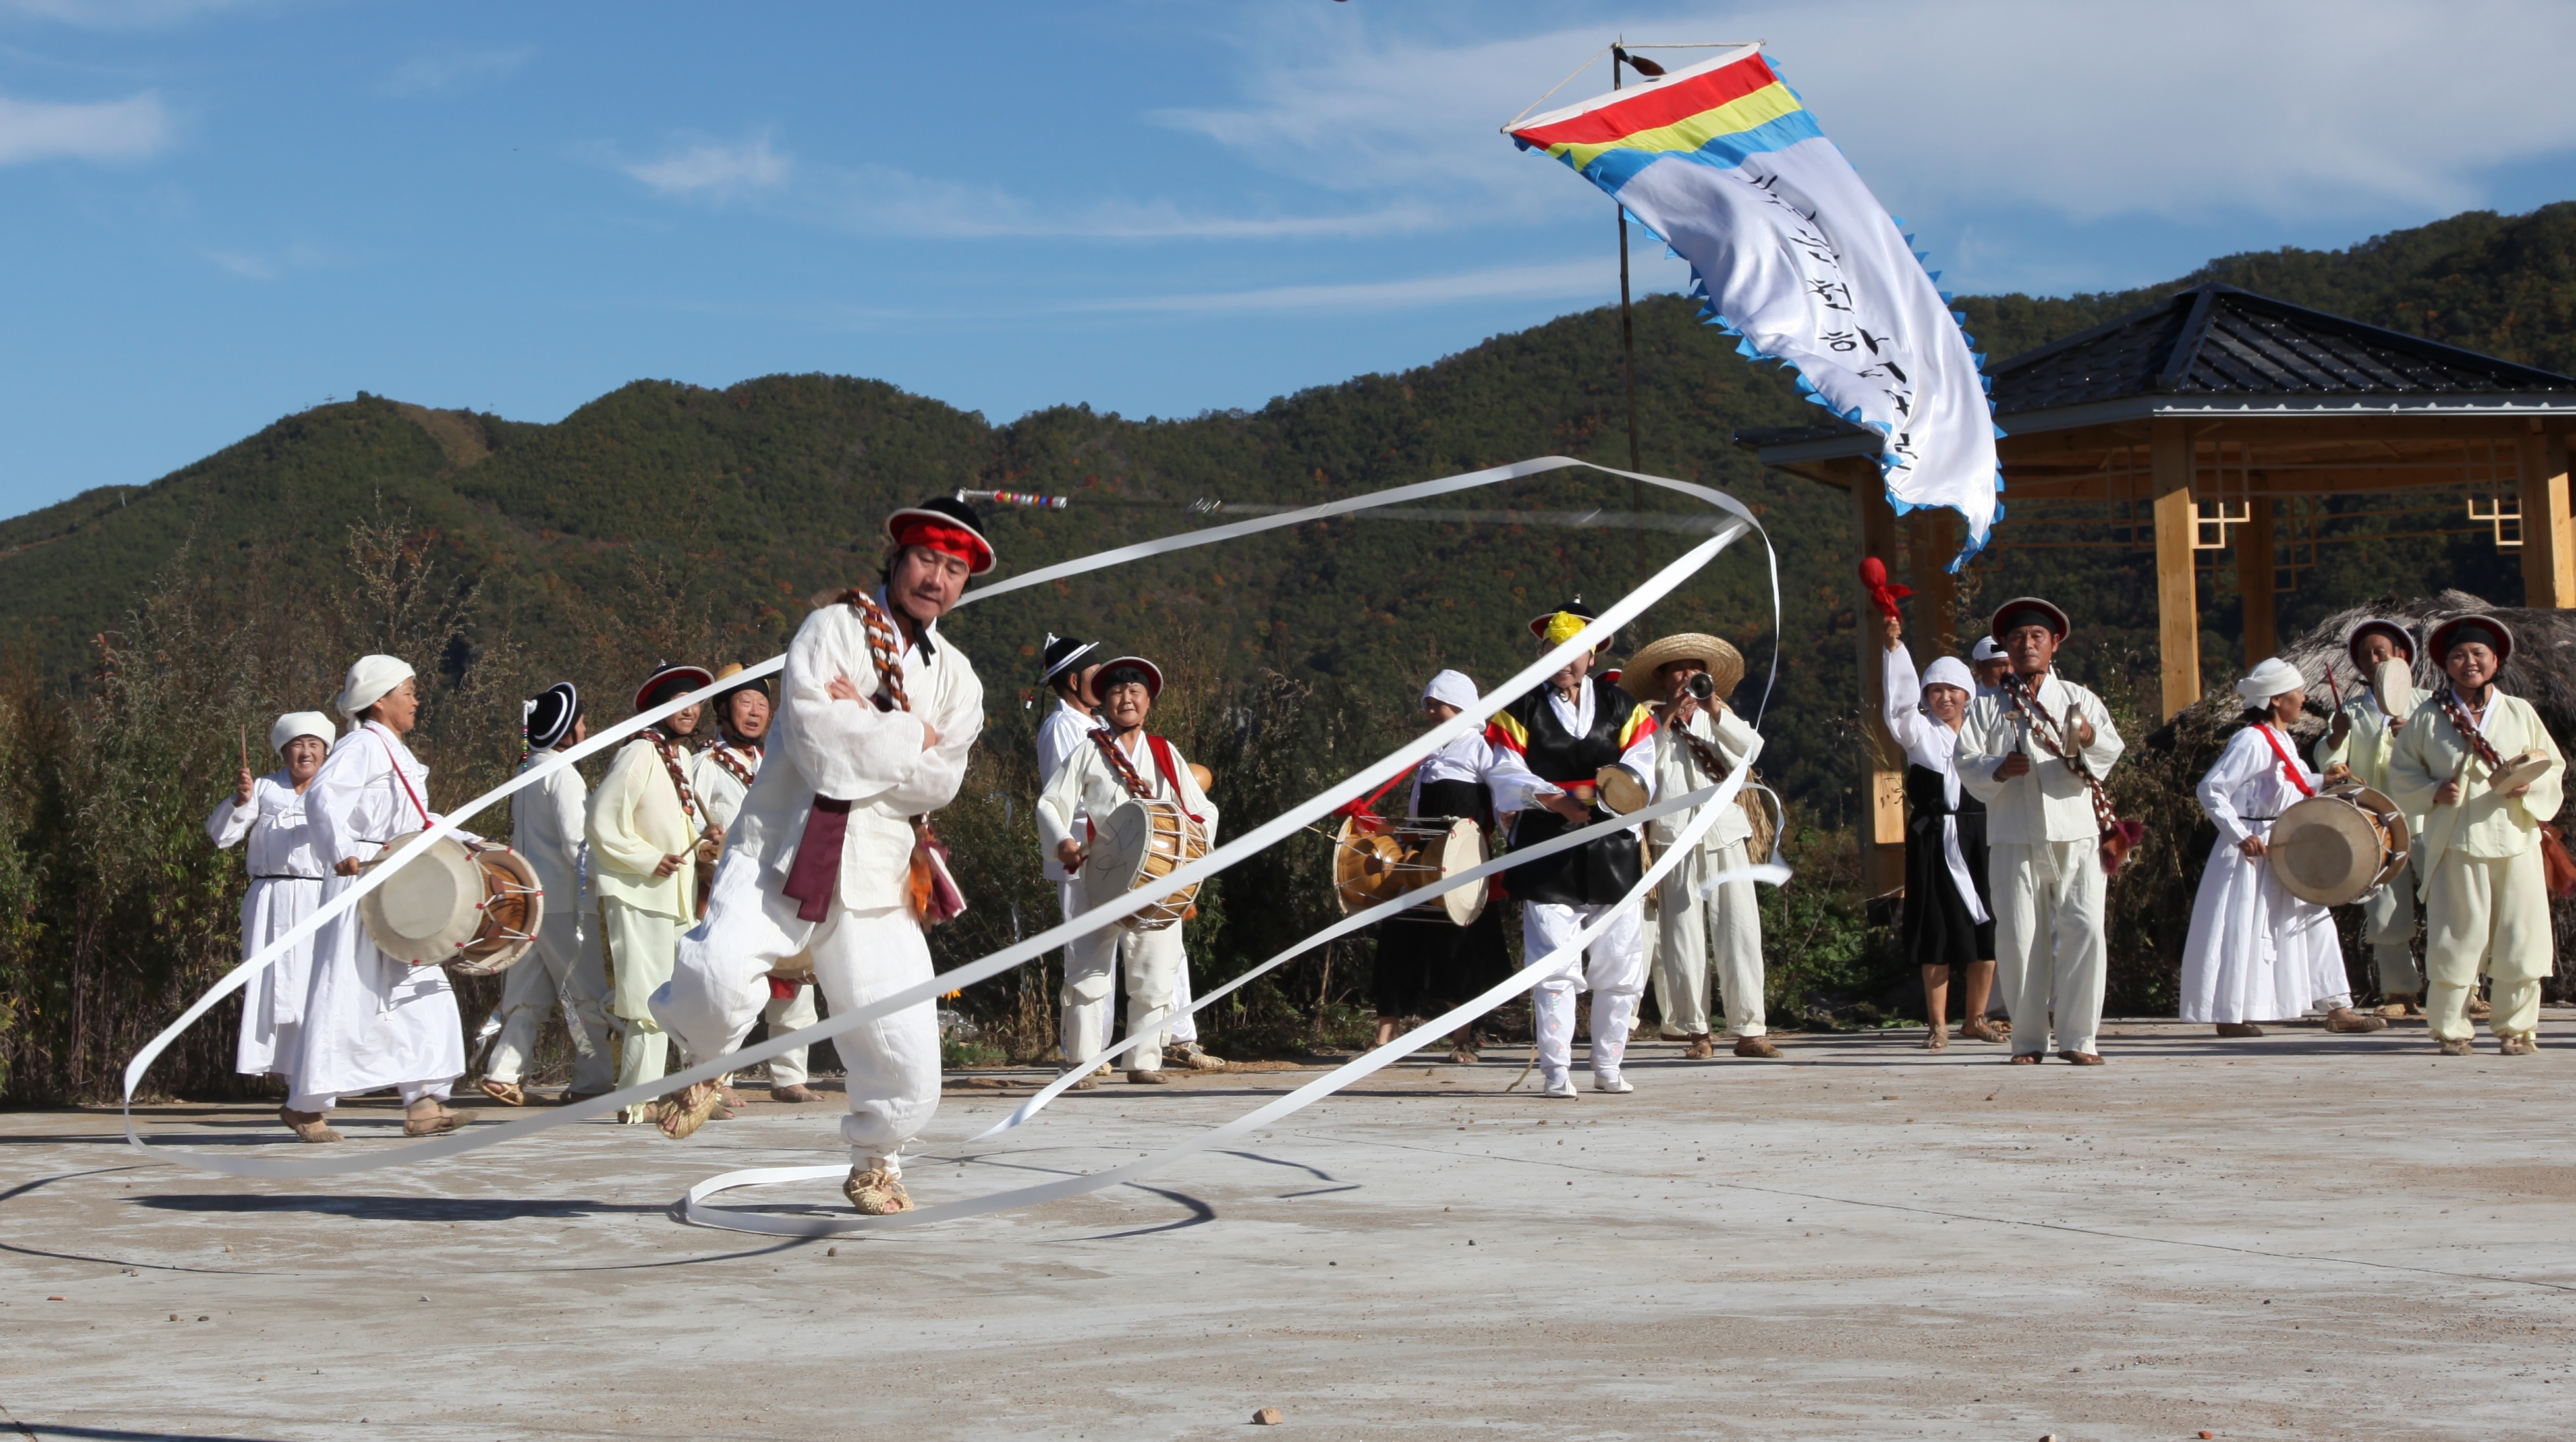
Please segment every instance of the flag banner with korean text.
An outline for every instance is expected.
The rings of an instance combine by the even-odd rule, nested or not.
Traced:
[[[2001,512],[1996,436],[1980,357],[1918,251],[1757,47],[1735,47],[1704,63],[1514,125],[1509,132],[1519,147],[1555,156],[1595,183],[1692,267],[1703,316],[1738,337],[1742,354],[1791,365],[1807,398],[1881,436],[1880,464],[1889,501],[1900,514],[1918,507],[1951,507],[1966,519],[1967,542],[1952,569],[1984,547]]]

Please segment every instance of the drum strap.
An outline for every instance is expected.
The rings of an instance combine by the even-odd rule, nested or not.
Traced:
[[[2313,797],[2316,793],[2301,774],[2301,769],[2284,746],[2274,729],[2269,724],[2260,724],[2259,728],[2279,761],[2283,773],[2303,797]]]
[[[1131,796],[1139,800],[1155,800],[1152,788],[1132,764],[1108,727],[1100,727],[1089,733],[1114,775]],[[1160,774],[1170,788],[1175,802],[1182,805],[1183,813],[1191,822],[1203,824],[1204,818],[1187,810],[1173,752],[1166,738],[1148,733],[1146,739]]]
[[[423,829],[434,825],[421,800],[393,751],[390,743],[381,732],[374,732],[371,727],[371,731],[384,749],[391,769],[406,795],[411,801],[420,817]]]

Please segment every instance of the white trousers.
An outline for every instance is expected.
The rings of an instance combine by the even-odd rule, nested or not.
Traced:
[[[1570,1074],[1577,991],[1592,992],[1591,1065],[1597,1077],[1617,1078],[1646,977],[1639,909],[1632,907],[1596,936],[1582,957],[1570,955],[1552,967],[1533,992],[1539,1069],[1550,1085]],[[1524,967],[1540,964],[1550,953],[1571,942],[1581,930],[1609,910],[1607,906],[1530,903],[1523,907]]]
[[[2532,1033],[2537,1026],[2541,980],[2554,971],[2554,945],[2544,863],[2536,846],[2512,857],[2482,859],[2452,849],[2441,854],[2429,875],[2425,903],[2429,989],[2425,1003],[2429,1033],[2437,1039],[2468,1039],[2475,1032],[2466,1010],[2482,973],[2494,979],[2489,1028],[2497,1037]]]
[[[570,906],[544,914],[532,950],[506,973],[500,1012],[503,1027],[488,1057],[484,1074],[493,1081],[519,1083],[544,1019],[551,1010],[561,1008],[575,1053],[570,1090],[587,1096],[610,1090],[616,1067],[610,1043],[612,1024],[606,1012],[607,974],[599,953],[585,949],[579,910]]]
[[[1111,1030],[1114,980],[1124,970],[1129,1037],[1144,1034],[1149,1038],[1123,1060],[1124,1070],[1159,1071],[1175,1004],[1176,978],[1185,965],[1181,923],[1154,931],[1131,933],[1113,925],[1068,946],[1061,1034],[1071,1070],[1089,1066],[1107,1046]]]
[[[1698,892],[1710,874],[1748,866],[1746,843],[1740,840],[1687,855],[1657,889],[1658,909],[1653,948],[1653,981],[1664,1034],[1683,1037],[1704,1035],[1710,1031],[1712,958],[1727,1030],[1735,1036],[1761,1036],[1767,1032],[1758,893],[1750,880],[1724,883],[1706,900]]]
[[[2041,1055],[2049,1051],[2049,1019],[2053,1012],[2058,1050],[2096,1053],[2106,977],[2104,910],[2107,879],[2100,865],[2096,839],[2031,844],[1992,843],[1989,850],[1989,877],[1996,928],[1997,986],[2014,1021],[2013,1044],[2015,1055]]]
[[[782,998],[772,995],[761,1011],[772,1036],[814,1025],[819,1020],[814,983],[798,984],[793,996]],[[810,1079],[809,1048],[796,1047],[778,1054],[767,1063],[772,1089],[805,1085]]]
[[[2413,954],[2413,934],[2417,917],[2415,871],[2411,860],[2391,882],[2363,900],[2364,938],[2372,949],[2378,987],[2383,997],[2421,996],[2425,982]]]
[[[847,1016],[878,999],[928,981],[935,973],[922,929],[903,906],[857,911],[833,903],[822,922],[806,923],[797,916],[799,903],[772,890],[757,862],[729,849],[716,872],[705,918],[681,940],[673,976],[651,999],[652,1015],[695,1056],[712,1058],[736,1051],[769,1004],[768,973],[782,960],[806,951],[834,1015]],[[930,997],[842,1034],[835,1042],[845,1068],[848,1109],[839,1129],[857,1168],[880,1167],[899,1176],[901,1148],[932,1120],[939,1104],[941,1069],[936,997]]]

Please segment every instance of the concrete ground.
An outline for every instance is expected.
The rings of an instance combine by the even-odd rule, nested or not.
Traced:
[[[112,1111],[0,1116],[0,1408],[30,1438],[1202,1438],[1237,1435],[1355,1438],[1865,1437],[2105,1439],[2566,1436],[2576,1388],[2576,1157],[2566,1140],[2576,1014],[2551,1013],[2539,1057],[2437,1058],[2418,1024],[2353,1038],[2301,1027],[2227,1044],[2174,1022],[2108,1028],[2106,1069],[2004,1067],[1994,1046],[1916,1050],[1919,1034],[1786,1038],[1788,1062],[1684,1063],[1670,1044],[1638,1048],[1630,1097],[1504,1095],[1521,1055],[1464,1068],[1426,1057],[1309,1109],[1247,1147],[1184,1161],[1146,1187],[868,1240],[783,1241],[681,1225],[672,1202],[694,1180],[745,1165],[829,1161],[831,1106],[756,1106],[684,1144],[601,1123],[449,1162],[332,1182],[263,1184],[149,1164],[121,1145]],[[1274,1071],[1074,1094],[1001,1146],[960,1148],[1023,1089],[954,1084],[910,1179],[926,1203],[1118,1162],[1241,1113],[1311,1073]],[[246,1109],[171,1107],[152,1117],[161,1136],[249,1146],[275,1131]],[[727,1197],[747,1205],[838,1204],[823,1184]],[[367,1147],[399,1123],[390,1104],[343,1114]],[[1260,1406],[1282,1409],[1283,1432],[1244,1432]]]

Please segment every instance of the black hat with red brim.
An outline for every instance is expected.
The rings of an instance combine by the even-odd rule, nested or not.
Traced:
[[[1132,677],[1144,681],[1150,697],[1158,699],[1164,684],[1162,673],[1153,662],[1138,656],[1119,656],[1102,664],[1091,682],[1093,691],[1104,697],[1112,686]]]
[[[2483,642],[2494,652],[2500,667],[2510,656],[2514,645],[2511,631],[2501,621],[2487,615],[2470,615],[2451,618],[2432,629],[2427,641],[2427,650],[2437,662],[2445,663],[2456,646],[2473,642]]]
[[[714,683],[715,677],[702,666],[665,664],[656,670],[639,688],[635,695],[634,709],[639,712],[651,709],[677,695],[706,688]]]
[[[923,546],[965,560],[973,577],[991,572],[997,562],[997,552],[980,528],[980,519],[970,504],[952,497],[933,497],[890,514],[883,525],[886,536],[899,546]]]
[[[2064,611],[2046,599],[2025,596],[2004,602],[1994,613],[1990,629],[1990,636],[2000,645],[2011,631],[2030,625],[2043,625],[2061,642],[2070,634],[2071,626]]]

